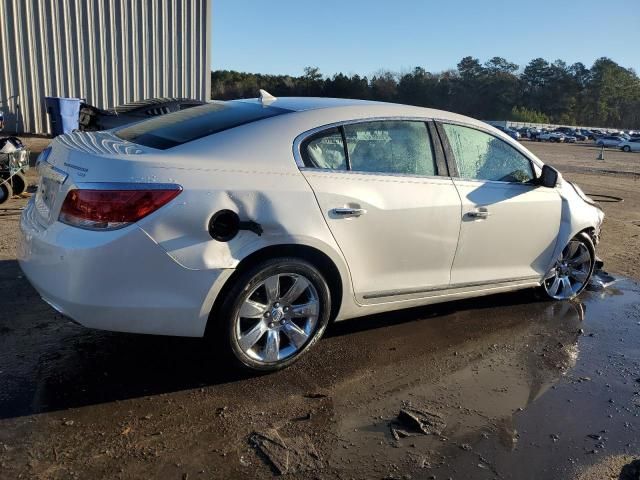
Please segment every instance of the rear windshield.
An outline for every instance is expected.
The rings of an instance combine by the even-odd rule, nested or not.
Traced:
[[[166,149],[186,143],[206,136],[266,118],[290,112],[290,110],[262,105],[258,103],[240,102],[226,102],[219,101],[156,117],[115,131],[115,135],[124,140],[157,149]]]

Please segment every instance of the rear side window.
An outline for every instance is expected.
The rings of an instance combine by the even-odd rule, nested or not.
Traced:
[[[534,180],[534,175],[531,163],[528,159],[514,148],[502,140],[486,133],[472,128],[449,124],[444,124],[444,129],[453,152],[458,169],[460,177],[470,179],[523,183]]]
[[[345,125],[344,128],[351,167],[354,171],[389,173],[428,176],[436,176],[436,165],[426,124],[418,121],[380,121]]]
[[[125,127],[116,131],[115,135],[124,140],[157,149],[167,149],[226,130],[259,120],[290,112],[290,110],[253,103],[245,102],[212,102],[207,104],[171,113]]]

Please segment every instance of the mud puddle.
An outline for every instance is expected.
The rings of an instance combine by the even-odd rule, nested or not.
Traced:
[[[56,316],[18,276],[14,264],[0,270],[0,288],[10,281],[17,291],[0,321],[0,478],[268,478],[277,473],[289,478],[532,478],[574,478],[582,468],[612,457],[639,458],[640,368],[640,285],[626,279],[601,292],[586,292],[578,302],[555,303],[538,301],[529,292],[501,295],[337,323],[309,355],[291,368],[271,375],[246,378],[230,371],[222,364],[212,364],[204,345],[196,340],[123,335],[84,330]]]

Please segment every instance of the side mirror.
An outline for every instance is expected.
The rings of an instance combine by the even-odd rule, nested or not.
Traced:
[[[544,165],[540,176],[538,180],[538,184],[545,187],[550,188],[555,188],[557,184],[559,174],[557,170],[547,165]]]

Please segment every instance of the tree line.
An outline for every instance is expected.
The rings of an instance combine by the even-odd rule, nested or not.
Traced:
[[[418,66],[408,73],[380,71],[369,77],[339,73],[327,78],[316,67],[306,67],[302,76],[268,75],[222,70],[211,72],[212,99],[226,99],[255,97],[259,88],[265,89],[275,96],[315,96],[366,99],[401,103],[447,110],[486,120],[508,120],[635,129],[640,128],[640,79],[633,69],[624,67],[605,57],[596,60],[590,69],[580,62],[569,65],[561,60],[550,62],[542,58],[536,58],[523,68],[500,57],[495,57],[482,64],[479,59],[468,56],[462,59],[455,69],[434,73]]]

